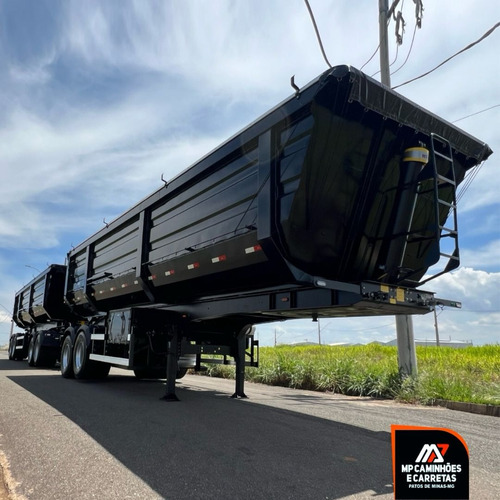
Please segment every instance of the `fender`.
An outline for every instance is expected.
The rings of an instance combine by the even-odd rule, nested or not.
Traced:
[[[75,333],[73,338],[72,339],[73,345],[74,343],[76,338],[82,331],[85,335],[87,343],[87,347],[89,347],[91,343],[91,334],[93,331],[95,327],[94,325],[82,325],[80,326],[79,326]]]
[[[68,327],[67,327],[62,337],[61,338],[61,345],[63,344],[64,340],[68,335],[69,337],[70,335],[72,344],[74,344],[77,334],[78,324],[77,326],[73,325],[72,325]]]

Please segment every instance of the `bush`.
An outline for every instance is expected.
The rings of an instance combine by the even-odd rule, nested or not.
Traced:
[[[364,346],[290,346],[262,347],[260,353],[260,366],[256,369],[247,369],[246,380],[264,384],[358,396],[368,396],[380,398],[393,398],[400,401],[409,402],[431,403],[437,399],[478,403],[500,404],[500,346],[485,346],[456,349],[441,347],[417,347],[418,378],[403,378],[398,371],[397,348],[372,344]],[[208,365],[207,375],[226,378],[234,378],[234,367],[222,365]]]

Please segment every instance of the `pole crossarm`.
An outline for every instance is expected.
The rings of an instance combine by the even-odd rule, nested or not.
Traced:
[[[389,19],[391,17],[400,1],[401,0],[394,0],[390,8],[387,13],[387,19]]]

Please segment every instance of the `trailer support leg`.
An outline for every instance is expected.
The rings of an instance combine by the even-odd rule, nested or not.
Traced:
[[[161,399],[169,402],[172,401],[180,401],[176,395],[175,389],[177,370],[177,362],[178,340],[178,336],[177,329],[175,329],[171,339],[168,346],[167,365],[166,372],[167,370],[166,393]]]
[[[248,398],[244,392],[245,370],[245,360],[246,342],[246,338],[247,328],[243,328],[238,335],[237,340],[236,338],[237,348],[235,360],[236,362],[236,371],[235,376],[236,382],[235,393],[230,397],[235,398]]]

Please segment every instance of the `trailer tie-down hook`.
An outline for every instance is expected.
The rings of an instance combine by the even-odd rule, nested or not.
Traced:
[[[163,172],[161,175],[161,179],[163,182],[165,186],[164,185],[165,189],[168,185],[168,181],[166,180],[165,180]]]
[[[291,80],[290,78],[290,83],[292,87],[295,91],[295,96],[297,99],[300,98],[300,88],[296,85],[294,80],[295,76],[296,75],[292,75]]]

